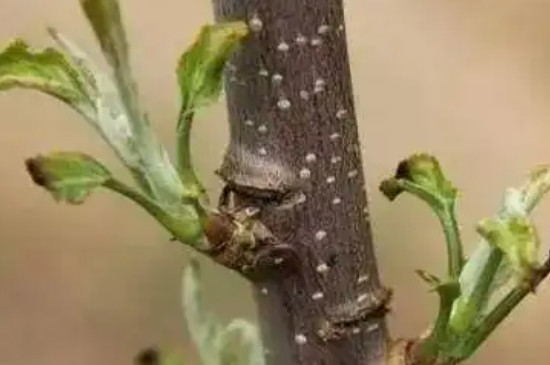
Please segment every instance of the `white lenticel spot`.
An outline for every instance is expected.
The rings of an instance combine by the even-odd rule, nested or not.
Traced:
[[[261,31],[263,27],[263,23],[256,13],[249,21],[249,28],[254,32],[259,32]]]
[[[289,46],[286,42],[280,42],[277,47],[277,50],[282,52],[286,52],[288,51],[290,47]]]
[[[302,179],[306,179],[310,178],[311,174],[311,171],[307,168],[302,168],[299,173],[300,178]]]
[[[362,293],[364,294],[361,294],[357,297],[356,301],[359,303],[361,303],[365,301],[369,298],[369,295],[366,293]]]
[[[302,204],[306,202],[307,198],[305,194],[304,193],[300,193],[300,194],[297,199],[296,202],[298,204]]]
[[[288,109],[291,107],[291,103],[288,99],[284,98],[280,98],[277,104],[277,105],[279,109],[284,110]]]
[[[312,294],[311,298],[314,300],[320,300],[324,298],[324,294],[321,292],[314,292],[316,293]]]
[[[315,154],[313,153],[308,153],[305,158],[306,162],[311,163],[315,162],[317,158]]]
[[[295,342],[299,345],[303,345],[307,343],[307,339],[305,335],[301,334],[296,334],[295,337]]]
[[[280,83],[283,79],[283,76],[277,73],[276,73],[272,75],[272,82],[276,83]]]
[[[366,332],[372,332],[378,329],[379,328],[379,324],[377,323],[375,323],[370,325],[366,328]]]
[[[339,31],[343,31],[344,29],[344,25],[342,24],[340,24],[337,29]]]
[[[279,257],[275,258],[274,261],[275,265],[279,265],[283,263],[284,261],[284,259]]]
[[[320,241],[326,238],[327,234],[327,232],[323,230],[320,230],[315,233],[315,239],[318,241]]]
[[[258,149],[258,152],[259,154],[264,156],[267,155],[267,151],[266,148],[262,147]]]
[[[301,90],[299,93],[300,97],[304,100],[308,100],[309,98],[309,92],[305,90]]]
[[[249,119],[250,120],[245,120],[245,122],[244,122],[246,126],[252,126],[254,125],[254,121],[253,121]]]
[[[351,178],[356,177],[358,174],[358,170],[352,170],[348,172],[348,177]]]
[[[261,293],[264,295],[267,295],[268,293],[268,289],[264,287],[261,289]]]
[[[340,138],[340,134],[338,133],[334,133],[332,134],[331,134],[329,138],[334,141]]]
[[[316,271],[319,273],[326,273],[329,269],[328,265],[326,263],[322,262],[323,263],[319,263],[316,267]]]
[[[359,334],[361,331],[362,330],[358,327],[354,327],[352,330],[352,334]]]
[[[295,40],[297,44],[302,45],[303,45],[307,43],[307,39],[304,35],[300,34],[296,37],[296,39]]]
[[[317,32],[319,34],[323,34],[327,33],[330,29],[330,26],[325,24],[323,24],[318,27]]]
[[[315,47],[321,46],[322,42],[321,38],[317,37],[313,37],[315,38],[312,38],[310,44]]]
[[[345,109],[341,109],[337,111],[336,115],[337,119],[344,119],[347,115],[347,111]]]
[[[258,127],[258,132],[262,134],[265,134],[267,131],[267,126],[263,124]]]
[[[269,76],[269,72],[265,68],[261,68],[258,72],[258,76],[259,75],[263,77],[267,77]]]
[[[369,275],[363,275],[359,276],[359,277],[357,281],[358,284],[361,284],[367,282],[369,279]]]
[[[315,82],[314,91],[315,93],[319,93],[324,91],[325,89],[326,84],[325,80],[321,79],[317,79]]]
[[[334,164],[336,164],[342,161],[342,158],[339,156],[333,156],[331,159],[331,163]]]
[[[335,180],[336,180],[334,176],[328,176],[326,180],[327,184],[331,184],[335,182]]]
[[[332,201],[333,206],[334,205],[338,205],[341,204],[341,198],[337,197],[335,197]]]

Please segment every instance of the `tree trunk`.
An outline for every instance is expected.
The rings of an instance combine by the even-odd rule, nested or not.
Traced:
[[[226,88],[230,122],[231,142],[219,173],[226,182],[237,205],[259,207],[259,219],[282,245],[290,248],[295,254],[291,271],[283,270],[287,266],[274,250],[271,255],[277,269],[253,280],[268,365],[366,365],[379,363],[386,358],[387,334],[384,315],[389,292],[380,284],[372,243],[350,76],[345,32],[342,0],[213,0],[217,20],[246,20],[252,34],[241,50],[236,53],[228,67]]]

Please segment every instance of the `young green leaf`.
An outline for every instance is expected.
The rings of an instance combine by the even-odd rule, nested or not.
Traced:
[[[517,278],[519,260],[514,265],[498,246],[490,244],[484,239],[482,239],[464,267],[460,275],[461,295],[455,303],[451,320],[451,324],[455,332],[462,333],[469,330],[472,325],[492,309],[490,305],[496,302],[493,298],[507,287],[515,273]],[[500,210],[494,220],[505,220],[519,215],[526,216],[530,214],[550,189],[550,166],[546,165],[537,168],[530,174],[528,179],[521,187],[507,189]]]
[[[447,204],[453,204],[457,196],[457,191],[450,181],[446,179],[435,157],[425,154],[417,154],[399,163],[394,177],[384,180],[380,186],[381,190],[388,199],[393,200],[404,191],[406,191],[418,197],[426,202],[435,209],[440,209]]]
[[[185,269],[183,281],[183,300],[184,312],[189,332],[194,343],[197,348],[202,365],[218,365],[218,354],[213,351],[214,347],[215,338],[221,330],[221,325],[206,311],[199,285],[200,278],[199,265],[196,260],[192,260],[189,266]]]
[[[50,48],[34,52],[23,40],[17,40],[11,43],[0,55],[0,90],[16,87],[30,88],[44,92],[57,98],[68,104],[80,113],[101,135],[111,146],[123,162],[137,177],[140,163],[140,157],[137,153],[136,139],[133,132],[115,87],[111,85],[108,77],[100,73],[87,58],[84,52],[80,51],[69,41],[51,28],[49,33],[65,52],[60,51]]]
[[[536,168],[530,173],[528,181],[520,188],[524,209],[528,212],[532,211],[544,196],[550,189],[550,165],[543,165]]]
[[[114,71],[114,77],[116,84],[130,120],[138,137],[142,137],[141,128],[147,128],[148,122],[145,115],[141,111],[139,105],[137,87],[133,78],[131,68],[129,57],[129,48],[122,20],[119,4],[117,0],[80,0],[81,5],[90,23],[99,42],[104,55]]]
[[[248,34],[248,28],[244,22],[228,22],[212,25],[203,26],[195,42],[185,52],[180,58],[177,71],[182,101],[181,114],[185,116],[219,96],[222,88],[222,79],[224,66],[238,42]]]
[[[181,96],[181,102],[180,113],[177,128],[177,158],[179,173],[185,186],[192,190],[200,192],[204,190],[193,169],[190,148],[191,129],[194,111],[217,98],[221,92],[222,86],[223,70],[226,62],[238,43],[248,32],[247,24],[240,22],[228,22],[203,27],[196,40],[181,57],[177,69],[177,73]]]
[[[216,348],[220,355],[220,363],[223,365],[260,365],[264,364],[263,348],[257,327],[247,321],[240,319],[235,319],[229,323],[220,335],[216,344]]]
[[[0,90],[5,90],[17,87],[39,90],[55,97],[65,102],[81,113],[87,115],[93,107],[93,102],[89,93],[93,87],[85,73],[61,53],[51,48],[37,51],[32,49],[22,40],[17,39],[11,42],[0,54]]]
[[[448,254],[448,269],[450,277],[457,279],[465,260],[463,255],[462,246],[454,209],[458,191],[444,175],[436,158],[427,154],[417,154],[399,163],[394,176],[383,181],[380,185],[381,192],[391,201],[395,200],[402,192],[407,192],[419,198],[427,203],[439,218],[445,235]]]
[[[480,222],[478,226],[478,231],[489,243],[503,252],[511,264],[515,274],[518,283],[529,284],[534,274],[539,267],[538,258],[538,252],[540,241],[535,228],[527,217],[518,215],[504,218],[490,219],[485,219]]]
[[[76,152],[57,152],[46,155],[42,155],[32,158],[26,160],[27,169],[33,180],[37,184],[43,187],[51,193],[56,200],[61,201],[65,201],[72,204],[81,204],[89,194],[96,188],[101,186],[111,178],[110,172],[103,166],[94,159],[84,154]]]
[[[94,31],[104,53],[109,63],[116,69],[128,66],[128,45],[124,28],[122,23],[119,5],[117,0],[80,0],[81,5]]]
[[[193,260],[184,273],[183,298],[184,312],[190,334],[197,348],[202,365],[263,365],[264,361],[262,345],[259,334],[255,326],[242,319],[233,320],[229,325],[224,326],[213,316],[206,311],[199,285],[199,269],[198,262]]]
[[[177,172],[171,162],[165,149],[159,142],[151,126],[147,123],[141,124],[141,128],[136,129],[128,114],[119,92],[112,79],[98,68],[87,55],[72,42],[54,29],[49,29],[52,37],[67,56],[80,66],[93,81],[97,90],[94,100],[95,110],[87,118],[88,122],[101,134],[132,173],[144,191],[149,192],[156,198],[162,200],[164,204],[179,204],[182,197],[192,195],[184,189]]]
[[[63,201],[72,204],[81,204],[97,187],[104,187],[122,194],[142,207],[150,214],[178,240],[191,245],[196,245],[202,236],[202,227],[199,215],[195,207],[190,204],[182,204],[175,210],[147,197],[112,177],[111,173],[101,164],[91,157],[79,152],[55,152],[47,155],[41,155],[26,160],[27,169],[34,182],[49,191],[57,201]]]

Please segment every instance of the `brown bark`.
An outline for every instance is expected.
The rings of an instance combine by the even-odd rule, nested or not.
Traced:
[[[367,203],[351,84],[345,33],[343,6],[340,0],[213,0],[217,20],[246,20],[253,32],[242,49],[236,53],[228,67],[226,92],[229,111],[231,141],[220,173],[232,195],[232,204],[238,207],[252,207],[258,210],[258,220],[270,231],[278,249],[263,251],[262,260],[269,259],[274,269],[253,277],[268,365],[366,365],[378,363],[385,358],[387,350],[387,333],[384,317],[389,292],[383,288],[379,280],[369,225]]]

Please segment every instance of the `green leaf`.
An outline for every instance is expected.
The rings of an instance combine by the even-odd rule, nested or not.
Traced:
[[[154,134],[147,117],[140,107],[137,86],[132,76],[128,45],[118,0],[80,0],[83,9],[99,41],[102,50],[113,70],[118,102],[114,103],[118,109],[123,109],[123,116],[129,122],[133,136],[132,138],[136,146],[135,150],[139,160],[139,166],[133,169],[141,185],[149,188],[154,196],[163,200],[163,203],[177,205],[183,199],[198,199],[205,189],[199,189],[194,185],[183,184],[177,171],[169,160],[167,153]]]
[[[478,226],[478,231],[489,243],[503,252],[513,268],[518,283],[529,283],[539,266],[538,259],[538,250],[540,245],[540,241],[535,228],[527,217],[518,215],[503,218],[483,219]]]
[[[197,109],[216,99],[221,92],[224,66],[237,44],[249,32],[246,24],[242,22],[229,22],[213,25],[203,26],[196,40],[185,52],[180,58],[177,69],[177,73],[181,96],[181,104],[177,130],[177,154],[179,174],[186,188],[205,199],[204,189],[193,168],[190,147],[191,130],[194,113]]]
[[[393,200],[405,190],[425,201],[433,207],[439,210],[443,205],[455,202],[457,195],[457,190],[452,184],[444,175],[436,158],[427,154],[417,154],[399,163],[394,177],[384,180],[380,186],[381,190],[388,199]]]
[[[120,9],[117,0],[80,0],[81,5],[86,15],[90,22],[103,51],[109,63],[116,69],[124,67],[128,64],[128,45],[124,28],[122,22]]]
[[[57,201],[65,201],[72,204],[81,204],[89,194],[96,188],[102,185],[111,178],[110,172],[93,158],[81,153],[75,152],[57,152],[46,155],[42,155],[32,158],[26,160],[27,169],[35,183],[43,187],[51,193]]]
[[[528,181],[520,188],[520,190],[525,211],[529,212],[533,210],[544,196],[550,189],[550,165],[543,165],[536,168],[530,173]]]
[[[182,101],[182,115],[187,115],[208,102],[218,97],[222,88],[222,79],[224,66],[238,42],[249,33],[246,23],[240,22],[228,22],[212,25],[203,26],[195,42],[185,52],[180,58],[177,71]]]
[[[114,71],[114,78],[127,113],[138,138],[141,138],[143,134],[141,129],[147,129],[148,123],[146,117],[141,111],[139,105],[137,87],[133,78],[131,68],[129,57],[129,48],[121,16],[119,5],[117,0],[80,0],[81,5],[88,19],[101,46],[102,51]]]
[[[218,365],[218,354],[214,352],[214,346],[215,338],[221,330],[221,325],[206,311],[199,285],[200,278],[199,265],[196,260],[192,260],[189,266],[185,269],[183,287],[183,298],[184,312],[189,332],[194,343],[197,348],[202,365]]]
[[[214,316],[207,312],[202,297],[199,284],[200,279],[198,261],[192,260],[190,265],[186,269],[184,273],[183,300],[184,312],[189,332],[198,351],[202,365],[264,365],[263,349],[257,328],[243,319],[235,319],[226,326],[222,325]]]
[[[65,102],[83,114],[88,114],[93,107],[93,103],[89,94],[93,88],[87,76],[79,67],[57,50],[50,48],[39,50],[33,50],[22,40],[18,39],[11,42],[0,54],[0,90],[5,90],[17,87],[39,90],[55,97]]]
[[[490,305],[495,302],[493,298],[501,293],[511,281],[517,271],[518,266],[513,264],[499,247],[489,244],[486,240],[482,239],[464,267],[460,275],[461,295],[455,304],[451,321],[453,326],[457,332],[464,332],[477,320],[492,309]],[[520,215],[527,216],[534,210],[540,201],[550,189],[550,165],[544,165],[533,170],[526,181],[518,188],[510,188],[506,190],[501,208],[494,219],[501,220]]]
[[[247,321],[240,319],[235,319],[228,324],[221,334],[217,342],[216,347],[220,355],[220,361],[222,365],[260,365],[264,364],[263,347],[260,338],[258,328]]]
[[[197,244],[202,236],[202,227],[199,214],[194,206],[190,204],[180,204],[177,210],[173,210],[159,202],[151,199],[112,177],[111,173],[101,164],[93,158],[80,152],[56,152],[45,155],[41,155],[26,160],[27,169],[34,182],[49,191],[57,201],[63,201],[73,204],[80,204],[97,188],[102,186],[119,193],[135,202],[150,214],[175,237],[182,242],[193,245]]]
[[[85,70],[96,86],[97,90],[94,100],[95,110],[87,118],[88,122],[95,128],[113,149],[121,160],[129,169],[144,191],[163,201],[163,204],[180,205],[182,197],[191,195],[185,191],[175,168],[171,162],[165,149],[159,142],[154,132],[148,123],[141,124],[140,128],[136,129],[128,113],[117,87],[110,76],[101,71],[89,58],[85,53],[72,42],[54,29],[50,29],[50,34],[68,57]]]
[[[399,163],[394,176],[383,181],[380,185],[381,191],[391,202],[404,192],[409,193],[419,198],[428,204],[440,220],[446,238],[448,262],[448,271],[451,278],[458,279],[465,260],[463,254],[462,245],[460,241],[460,235],[454,209],[457,196],[457,190],[445,176],[436,158],[427,154],[416,154]]]

